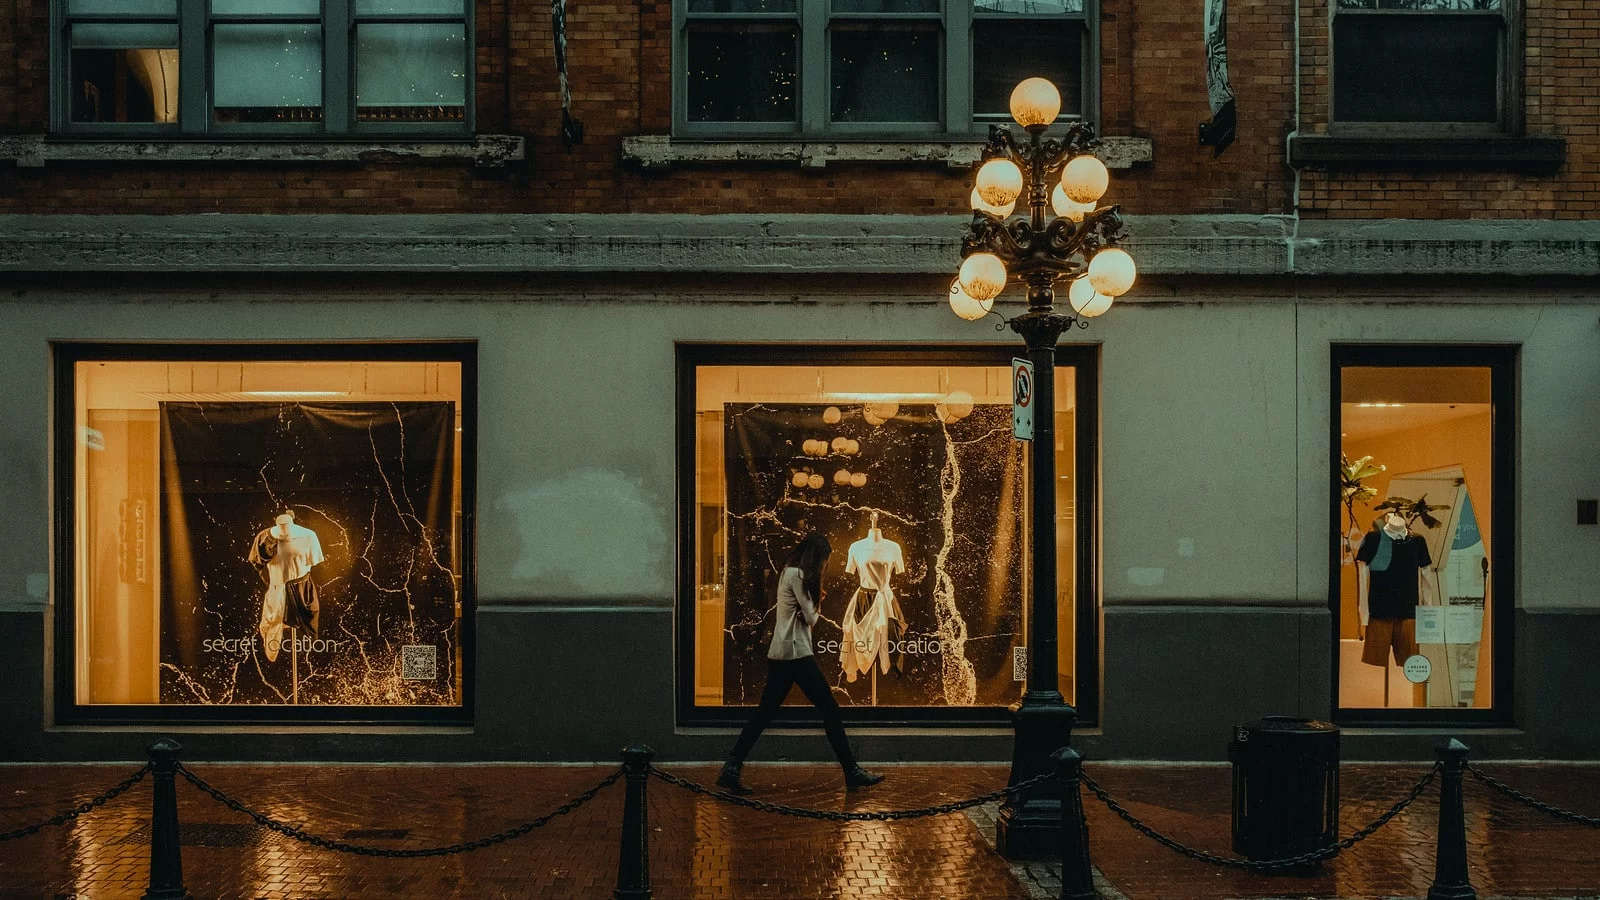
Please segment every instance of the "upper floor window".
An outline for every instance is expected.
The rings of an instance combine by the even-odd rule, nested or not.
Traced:
[[[1333,120],[1339,123],[1399,123],[1408,126],[1465,126],[1473,130],[1502,130],[1506,120],[1508,5],[1513,0],[1338,0],[1333,17]]]
[[[56,119],[62,131],[188,135],[242,133],[460,132],[470,128],[470,5],[464,0],[214,0],[58,0],[58,31]]]
[[[675,125],[680,134],[831,134],[970,133],[992,122],[1009,121],[1008,98],[1016,83],[1029,76],[1046,76],[1062,90],[1064,119],[1082,118],[1093,102],[1091,29],[1083,0],[675,0]]]

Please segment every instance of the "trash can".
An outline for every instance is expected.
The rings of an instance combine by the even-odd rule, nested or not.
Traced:
[[[1250,725],[1236,725],[1228,747],[1233,779],[1232,830],[1234,850],[1248,859],[1259,860],[1286,858],[1323,848],[1337,841],[1339,783],[1339,727],[1326,722],[1286,716],[1267,716]]]

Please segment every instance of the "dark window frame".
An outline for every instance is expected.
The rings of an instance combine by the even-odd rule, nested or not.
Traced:
[[[112,13],[68,15],[69,0],[52,0],[50,7],[51,134],[67,137],[138,140],[286,139],[291,140],[371,140],[376,137],[432,139],[457,138],[475,133],[476,59],[475,2],[462,0],[462,14],[355,14],[355,0],[320,0],[320,14],[212,14],[210,0],[176,0],[175,16]],[[216,24],[304,23],[320,22],[322,37],[322,113],[320,121],[277,123],[216,123],[213,106],[213,35]],[[72,102],[70,30],[73,24],[102,23],[172,22],[178,27],[179,70],[178,122],[171,123],[72,122]],[[355,43],[359,24],[461,24],[464,34],[463,64],[466,81],[462,121],[410,122],[359,122],[356,103]]]
[[[439,341],[305,342],[128,342],[52,341],[52,515],[54,699],[52,725],[138,726],[143,725],[472,725],[475,706],[475,616],[477,607],[475,533],[477,460],[478,346],[476,341],[443,340]],[[77,631],[75,517],[76,363],[100,361],[267,362],[302,361],[416,361],[456,363],[462,366],[461,433],[462,527],[461,592],[461,703],[457,706],[437,707],[102,704],[76,703]]]
[[[857,365],[886,366],[974,365],[1008,367],[1023,348],[1009,345],[935,344],[877,345],[847,344],[730,344],[681,342],[676,345],[676,407],[677,541],[675,702],[677,723],[686,726],[738,726],[745,722],[753,706],[700,707],[694,703],[696,533],[697,367],[721,365]],[[1061,345],[1057,351],[1058,366],[1075,367],[1076,496],[1074,518],[1077,524],[1074,629],[1074,689],[1077,727],[1094,727],[1099,724],[1101,681],[1100,517],[1099,512],[1100,358],[1099,345]],[[841,707],[841,715],[847,723],[877,726],[938,725],[977,727],[1010,726],[1012,717],[1006,707]],[[821,721],[811,706],[780,707],[775,722],[780,726],[817,726]]]
[[[1079,13],[1031,15],[974,11],[972,0],[941,0],[938,13],[880,13],[832,12],[832,0],[797,0],[794,13],[690,13],[687,0],[672,0],[673,135],[679,137],[765,140],[784,139],[908,140],[971,139],[985,135],[990,124],[1010,121],[1009,115],[973,113],[973,27],[976,20],[1017,21],[1056,19],[1083,23],[1081,55],[1082,114],[1064,110],[1057,122],[1095,121],[1099,118],[1100,0],[1084,0]],[[831,121],[830,25],[837,22],[915,20],[938,20],[942,30],[941,71],[938,82],[940,118],[937,122],[880,123]],[[796,118],[794,122],[699,122],[688,120],[687,39],[690,22],[794,22],[798,33]]]
[[[1507,727],[1515,722],[1515,613],[1518,603],[1516,575],[1517,519],[1517,449],[1520,418],[1518,409],[1520,345],[1498,344],[1393,343],[1332,344],[1330,376],[1328,602],[1331,615],[1328,644],[1331,661],[1330,707],[1336,724],[1358,727]],[[1344,533],[1343,508],[1339,501],[1342,403],[1342,369],[1349,367],[1481,367],[1491,369],[1492,430],[1491,435],[1491,503],[1488,515],[1493,531],[1490,544],[1493,645],[1492,706],[1485,708],[1378,709],[1341,707],[1340,693],[1340,577],[1342,553],[1339,537]]]
[[[1495,10],[1418,10],[1345,8],[1335,0],[1328,5],[1328,119],[1331,131],[1341,135],[1392,136],[1499,136],[1520,134],[1522,125],[1522,94],[1521,83],[1522,61],[1522,6],[1520,0],[1500,0],[1500,8]],[[1336,75],[1338,53],[1337,20],[1345,16],[1376,17],[1426,16],[1431,17],[1496,18],[1501,23],[1497,57],[1496,118],[1495,122],[1396,121],[1341,120],[1338,116],[1338,87]]]

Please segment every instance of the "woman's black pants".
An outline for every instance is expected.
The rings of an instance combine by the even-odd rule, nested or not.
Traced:
[[[837,703],[826,680],[812,656],[794,660],[768,660],[768,670],[764,690],[758,706],[735,744],[729,762],[742,763],[763,731],[771,722],[793,686],[798,685],[807,698],[821,713],[828,740],[843,770],[848,774],[857,767],[848,743]]]

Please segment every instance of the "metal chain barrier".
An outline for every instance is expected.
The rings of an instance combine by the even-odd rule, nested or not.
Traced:
[[[69,810],[40,823],[12,831],[0,833],[0,843],[34,834],[46,828],[64,824],[92,811],[121,796],[146,777],[153,767],[148,763],[131,775],[94,799],[84,802]]]
[[[1056,774],[1051,772],[987,794],[964,800],[924,808],[865,812],[842,812],[790,806],[751,799],[723,791],[712,789],[664,771],[652,765],[649,769],[649,775],[692,792],[734,805],[785,816],[832,821],[887,821],[922,818],[953,813],[1002,799],[1009,794],[1025,791],[1056,778]]]
[[[1282,859],[1256,861],[1222,856],[1188,846],[1159,832],[1136,817],[1114,799],[1087,773],[1082,774],[1083,784],[1111,811],[1140,833],[1186,857],[1212,865],[1255,872],[1264,872],[1306,865],[1330,858],[1369,837],[1415,801],[1441,771],[1442,764],[1436,763],[1412,788],[1408,794],[1366,827],[1327,847]]]
[[[177,772],[197,788],[228,808],[247,816],[261,826],[297,841],[332,851],[380,858],[414,858],[444,856],[465,853],[517,838],[579,808],[622,777],[624,770],[620,767],[589,789],[543,816],[483,838],[446,846],[416,849],[381,848],[354,844],[322,837],[273,819],[249,807],[209,784],[179,762]]]
[[[1529,805],[1538,810],[1555,817],[1590,827],[1600,828],[1600,818],[1583,815],[1542,802],[1526,794],[1483,772],[1468,762],[1464,768],[1477,780],[1498,792]]]

